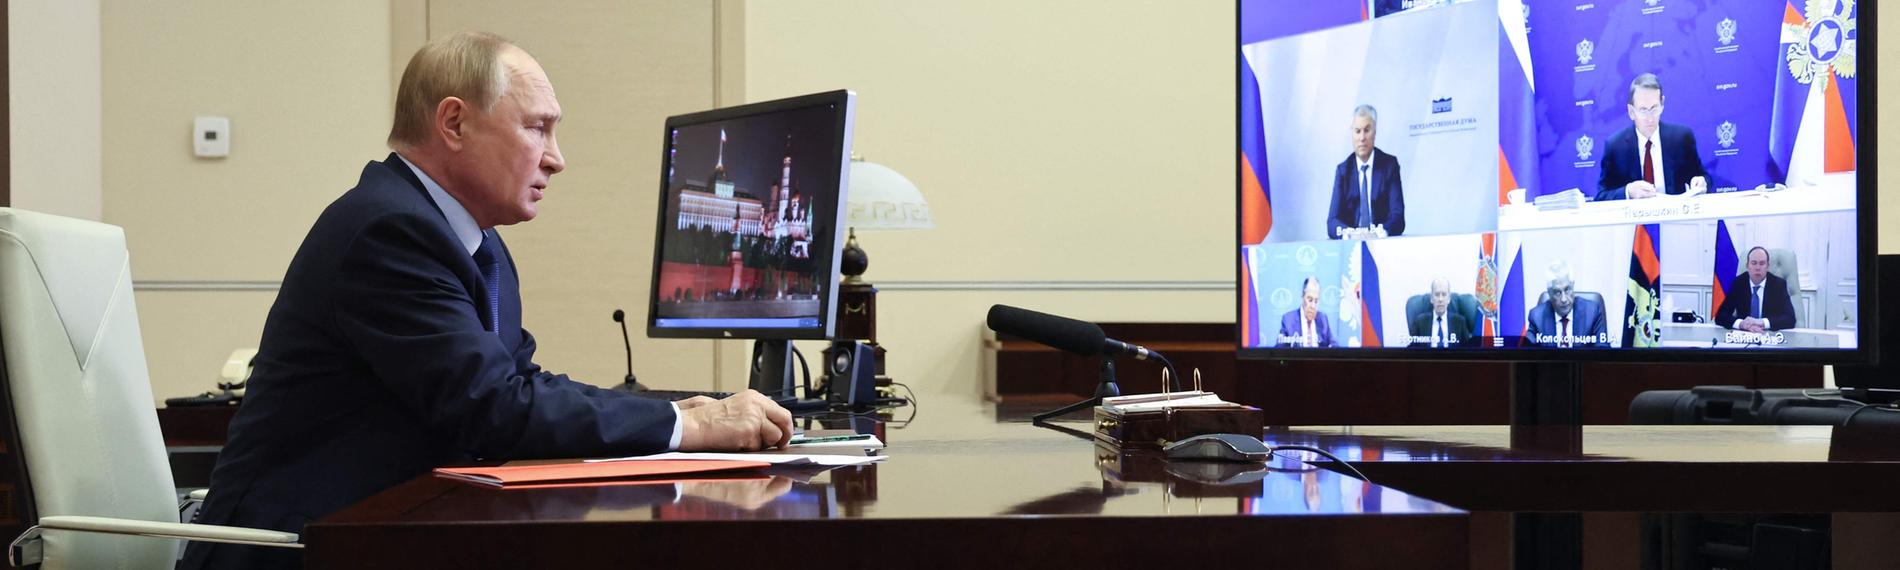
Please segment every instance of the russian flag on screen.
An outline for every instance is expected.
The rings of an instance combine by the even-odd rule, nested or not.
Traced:
[[[1381,347],[1383,317],[1380,308],[1380,294],[1378,268],[1368,246],[1362,243],[1359,245],[1361,260],[1360,301],[1361,347]]]
[[[1507,0],[1499,2],[1500,23],[1499,76],[1499,175],[1498,204],[1506,204],[1509,191],[1538,180],[1538,158],[1536,124],[1533,77],[1527,33],[1523,17],[1524,9],[1521,2]]]
[[[1792,186],[1818,184],[1825,173],[1848,172],[1856,170],[1855,144],[1856,84],[1853,78],[1857,71],[1857,10],[1837,1],[1815,4],[1806,12],[1791,1],[1785,7],[1781,33],[1782,57],[1772,63],[1778,67],[1773,119],[1770,130],[1770,154],[1774,178]]]
[[[1523,258],[1521,248],[1512,243],[1510,267],[1505,277],[1503,291],[1500,297],[1498,314],[1503,328],[1501,338],[1522,338],[1525,333],[1527,316],[1524,299],[1524,291]]]
[[[1714,257],[1712,299],[1707,315],[1713,318],[1725,300],[1727,293],[1726,288],[1729,283],[1738,273],[1738,256],[1725,221],[1718,220]]]
[[[1244,54],[1239,58],[1240,112],[1240,158],[1241,228],[1243,244],[1257,244],[1263,242],[1271,229],[1273,222],[1264,138],[1264,131],[1258,82]]]

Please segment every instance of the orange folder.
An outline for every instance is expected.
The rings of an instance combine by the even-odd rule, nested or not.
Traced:
[[[439,476],[495,487],[511,487],[526,484],[636,478],[663,477],[683,474],[764,468],[770,464],[764,462],[715,460],[653,460],[649,461],[571,462],[485,467],[438,468],[433,471]]]

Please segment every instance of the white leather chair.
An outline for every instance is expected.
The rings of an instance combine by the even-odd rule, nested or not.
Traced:
[[[43,568],[173,568],[183,539],[301,548],[295,533],[180,523],[177,497],[155,411],[132,291],[127,249],[121,227],[0,207],[0,379],[12,406],[31,508],[38,522],[11,542],[7,558],[15,566],[38,564]]]

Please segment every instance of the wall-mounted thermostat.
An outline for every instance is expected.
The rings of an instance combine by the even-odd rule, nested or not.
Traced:
[[[200,116],[194,120],[193,145],[195,155],[199,157],[227,157],[230,151],[230,141],[231,133],[230,120],[225,117]]]

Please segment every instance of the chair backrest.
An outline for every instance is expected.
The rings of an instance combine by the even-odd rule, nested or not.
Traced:
[[[155,410],[132,291],[127,249],[121,227],[0,207],[0,354],[4,354],[5,384],[31,492],[32,507],[38,516],[89,515],[177,523],[177,498]],[[175,540],[52,531],[44,534],[42,568],[86,568],[171,567],[179,547]]]
[[[1797,321],[1791,326],[1799,327],[1809,322],[1805,306],[1800,297],[1800,284],[1797,257],[1793,250],[1785,249],[1768,249],[1770,258],[1769,273],[1781,278],[1786,281],[1790,301],[1794,308]]]

